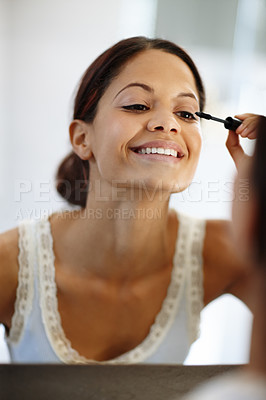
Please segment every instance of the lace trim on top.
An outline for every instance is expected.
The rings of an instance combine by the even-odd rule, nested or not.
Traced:
[[[192,245],[186,247],[186,259],[187,271],[189,275],[187,281],[187,304],[189,308],[188,311],[189,318],[188,319],[188,325],[189,341],[190,345],[199,337],[200,331],[200,313],[204,306],[203,299],[203,248],[205,233],[206,221],[199,219],[193,219],[190,217],[182,215],[182,217],[185,231],[187,236],[185,240]],[[190,228],[193,223],[193,229]]]
[[[36,223],[37,247],[38,247],[37,262],[39,270],[39,283],[40,303],[45,330],[51,345],[60,360],[66,363],[85,363],[102,364],[135,363],[143,361],[156,351],[173,323],[178,309],[185,282],[187,282],[187,297],[189,308],[188,312],[189,316],[188,324],[190,343],[197,339],[200,314],[203,305],[202,272],[202,247],[205,231],[204,227],[205,221],[192,219],[183,215],[178,214],[179,224],[171,281],[168,288],[167,295],[147,337],[134,349],[111,360],[100,362],[83,357],[71,347],[71,343],[66,337],[62,327],[60,315],[58,311],[57,292],[55,277],[53,242],[49,220],[44,219]],[[19,254],[18,259],[19,263],[18,284],[15,305],[15,310],[9,335],[6,339],[7,342],[17,343],[23,333],[26,320],[31,311],[34,292],[34,279],[35,243],[32,231],[32,221],[22,221],[19,225]]]
[[[19,342],[21,335],[24,330],[25,321],[30,313],[32,306],[34,291],[34,247],[33,249],[34,241],[32,235],[32,221],[21,221],[18,227],[19,237],[18,242],[19,250],[18,261],[19,265],[18,278],[18,284],[16,292],[15,310],[12,317],[11,326],[8,336],[6,333],[6,341],[9,343],[15,343]]]
[[[151,327],[148,335],[137,347],[113,359],[101,362],[85,358],[72,348],[71,343],[66,337],[62,327],[60,315],[58,310],[57,291],[55,280],[53,241],[50,223],[48,220],[44,219],[37,223],[38,256],[40,301],[43,315],[43,320],[48,338],[57,356],[65,363],[72,364],[81,363],[106,364],[137,363],[143,361],[155,352],[170,328],[175,318],[179,304],[185,280],[185,259],[186,237],[186,228],[180,220],[179,226],[178,237],[174,256],[171,282],[168,288],[167,295],[163,302],[162,307],[156,318],[154,323]]]

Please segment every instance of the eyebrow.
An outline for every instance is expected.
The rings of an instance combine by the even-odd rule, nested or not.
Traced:
[[[142,83],[134,82],[135,83],[131,83],[127,85],[118,92],[114,98],[115,99],[121,92],[130,87],[140,87],[149,92],[149,93],[153,93],[154,91],[151,87],[147,85]]]
[[[146,84],[135,82],[134,82],[127,85],[123,88],[115,95],[114,100],[121,92],[130,87],[140,87],[144,89],[146,91],[150,93],[154,93],[154,89],[149,86]],[[176,96],[177,98],[184,97],[188,97],[193,99],[199,102],[198,99],[194,93],[190,92],[181,92]]]
[[[177,97],[177,98],[182,97],[189,97],[197,101],[198,102],[199,102],[198,99],[194,93],[190,92],[182,92],[178,94]]]

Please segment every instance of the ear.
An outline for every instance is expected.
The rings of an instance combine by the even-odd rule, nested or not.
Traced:
[[[83,160],[89,160],[92,156],[93,155],[91,147],[91,136],[90,138],[91,133],[90,124],[87,123],[81,120],[73,120],[70,125],[69,127],[69,131],[70,139],[73,149],[74,152]]]

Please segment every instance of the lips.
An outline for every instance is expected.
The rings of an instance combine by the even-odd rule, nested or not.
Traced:
[[[130,149],[136,153],[143,154],[156,154],[178,158],[182,158],[184,155],[184,153],[179,145],[174,142],[166,141],[154,141],[150,142],[147,142],[138,146],[134,147]]]

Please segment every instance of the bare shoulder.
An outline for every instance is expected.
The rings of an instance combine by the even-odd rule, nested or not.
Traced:
[[[232,230],[231,221],[227,220],[206,220],[206,230],[204,246],[204,251],[206,259],[207,260],[214,257],[217,258],[217,251],[219,252],[221,250],[221,246],[225,246],[229,243],[232,243],[233,238],[232,235]],[[218,245],[218,250],[217,248]]]
[[[14,309],[14,304],[16,296],[16,290],[18,282],[18,255],[19,251],[18,246],[18,228],[15,228],[0,234],[0,302],[0,322],[6,324],[4,325],[9,326]]]
[[[207,304],[214,299],[225,293],[231,293],[237,296],[243,300],[242,291],[244,292],[245,286],[245,280],[247,279],[248,271],[246,267],[238,256],[234,246],[232,231],[232,222],[227,220],[206,220],[206,231],[203,252],[204,288],[204,302]],[[235,288],[239,286],[240,290],[235,292]]]

